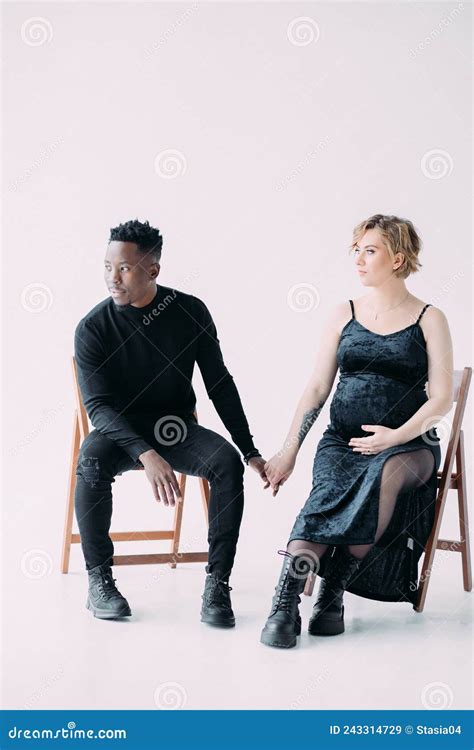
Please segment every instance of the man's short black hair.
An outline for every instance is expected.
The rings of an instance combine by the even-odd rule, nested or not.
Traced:
[[[135,243],[139,251],[147,255],[157,262],[160,262],[163,238],[158,229],[150,226],[148,220],[143,223],[135,219],[119,225],[117,227],[111,228],[109,241],[118,241]]]

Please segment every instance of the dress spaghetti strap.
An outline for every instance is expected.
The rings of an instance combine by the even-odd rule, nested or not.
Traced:
[[[351,306],[352,315],[352,319],[355,319],[355,315],[353,302],[351,298],[349,301]]]
[[[416,324],[418,324],[420,320],[426,309],[430,306],[431,306],[431,303],[427,303],[421,312],[416,322]]]

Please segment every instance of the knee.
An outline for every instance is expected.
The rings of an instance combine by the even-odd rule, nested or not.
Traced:
[[[211,468],[213,473],[216,478],[230,477],[240,482],[244,473],[244,465],[239,453],[230,443],[226,442],[215,454],[211,463]]]
[[[93,486],[99,481],[110,480],[113,474],[112,468],[113,464],[114,444],[111,440],[98,432],[94,431],[85,438],[81,446],[79,453],[76,470],[76,475],[80,476],[89,484]]]
[[[433,473],[436,464],[434,456],[429,449],[424,449],[424,460],[422,465],[419,469],[419,478],[420,484],[424,484],[428,482]]]

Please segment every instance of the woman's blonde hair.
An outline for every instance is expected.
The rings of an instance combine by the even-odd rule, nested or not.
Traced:
[[[377,214],[358,224],[353,231],[353,240],[349,252],[352,252],[367,230],[374,228],[379,230],[392,260],[394,260],[396,254],[401,253],[404,257],[402,264],[393,272],[396,277],[406,278],[411,274],[416,272],[423,266],[418,260],[418,256],[421,249],[422,242],[413,224],[410,220],[400,218],[396,216]]]

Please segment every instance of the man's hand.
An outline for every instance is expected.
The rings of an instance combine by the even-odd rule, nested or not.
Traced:
[[[272,493],[274,497],[276,495],[280,487],[289,477],[293,471],[296,459],[294,455],[284,452],[280,452],[276,454],[266,463],[264,468],[267,478],[271,485],[273,491]]]
[[[163,501],[166,506],[175,506],[175,495],[180,502],[182,497],[176,477],[172,468],[157,452],[152,449],[140,454],[139,459],[144,467],[146,475],[151,484],[156,501],[159,502]]]
[[[257,456],[249,459],[248,461],[248,465],[257,472],[264,482],[264,489],[266,489],[270,484],[267,476],[265,470],[265,460],[261,457]]]

